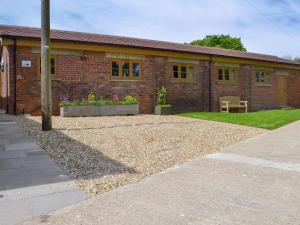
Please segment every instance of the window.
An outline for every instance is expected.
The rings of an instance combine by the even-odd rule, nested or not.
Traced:
[[[264,71],[256,71],[256,84],[271,84],[271,77],[270,72]]]
[[[194,71],[194,66],[189,66],[189,74],[188,72],[189,76],[189,79],[193,80],[194,78],[194,73],[195,69]]]
[[[140,74],[140,67],[139,63],[133,63],[132,66],[133,70],[132,68],[133,77],[138,78],[139,78]]]
[[[172,70],[171,75],[172,73],[172,79],[177,80],[182,80],[180,81],[189,80],[194,80],[194,77],[195,69],[193,65],[183,64],[173,64],[172,66]]]
[[[140,63],[138,62],[127,61],[117,60],[112,60],[111,65],[111,78],[115,80],[136,80],[141,78],[140,65]]]
[[[219,82],[224,83],[234,83],[236,79],[235,74],[235,69],[229,68],[219,68],[218,71],[218,78]]]
[[[173,65],[173,78],[177,79],[178,77],[179,79],[179,66],[175,65]]]
[[[119,75],[119,62],[112,62],[112,76],[114,77],[118,77]]]
[[[51,56],[50,61],[51,65],[50,63],[50,73],[51,75],[55,75],[56,73],[56,58],[53,56]],[[41,70],[41,59],[39,56],[39,60],[38,67],[39,75],[38,75],[40,78]]]

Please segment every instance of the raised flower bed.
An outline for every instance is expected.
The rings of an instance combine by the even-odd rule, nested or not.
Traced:
[[[94,99],[93,100],[71,101],[62,101],[60,104],[60,115],[64,117],[82,117],[101,116],[105,116],[128,115],[135,115],[139,114],[139,106],[138,102],[135,97],[131,96],[125,96],[121,101],[115,100],[103,100],[102,98],[98,100]]]

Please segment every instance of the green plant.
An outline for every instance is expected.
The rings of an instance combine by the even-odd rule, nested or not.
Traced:
[[[94,93],[90,90],[88,96],[88,100],[95,100],[96,97]]]
[[[165,104],[167,105],[158,105],[162,108],[170,108],[172,106],[169,104]]]
[[[136,97],[129,95],[128,95],[124,97],[122,101],[123,104],[137,104],[138,102],[136,98]]]
[[[167,92],[167,88],[166,88],[163,86],[159,88],[157,88],[157,105],[167,105],[166,96]]]
[[[226,35],[220,34],[222,35],[208,35],[202,39],[196,40],[191,42],[190,44],[193,45],[206,46],[211,47],[215,47],[220,48],[237,50],[242,51],[246,51],[246,49],[243,44],[241,40],[241,38],[233,37],[229,36],[231,35]]]
[[[138,104],[138,103],[137,99],[133,96],[127,95],[121,101],[113,100],[106,100],[101,97],[100,98],[100,99],[89,100],[73,101],[61,101],[60,103],[60,107],[73,106],[95,106],[114,105],[125,105]]]
[[[59,105],[60,107],[69,106],[75,106],[79,105],[79,101],[61,101]]]

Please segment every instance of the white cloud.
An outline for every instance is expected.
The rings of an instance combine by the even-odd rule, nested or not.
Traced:
[[[179,42],[187,42],[203,37],[208,34],[218,34],[223,33],[241,37],[247,49],[251,51],[269,54],[299,56],[300,52],[299,38],[300,30],[300,5],[298,0],[229,0],[225,1],[219,0],[150,0],[90,0],[86,1],[78,0],[52,0],[52,28],[63,29],[119,35]],[[0,23],[5,23],[32,26],[40,26],[40,0],[23,1],[19,0],[0,0],[1,6],[7,10],[0,10]]]

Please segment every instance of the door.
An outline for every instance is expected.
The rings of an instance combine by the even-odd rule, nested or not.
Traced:
[[[278,79],[278,98],[279,106],[287,106],[287,80],[285,76],[279,76]]]

